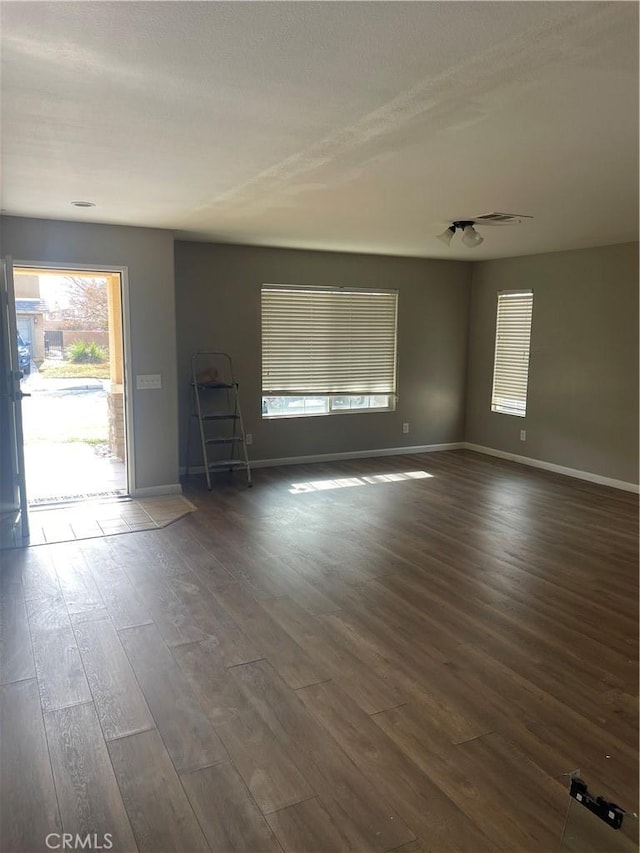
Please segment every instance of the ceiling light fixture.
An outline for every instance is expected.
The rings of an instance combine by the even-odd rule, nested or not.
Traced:
[[[462,240],[463,244],[470,248],[478,246],[485,240],[475,229],[472,224],[466,224],[463,229],[463,235]]]
[[[94,207],[97,205],[95,203],[87,201],[72,201],[70,205],[83,208],[89,208]]]
[[[450,245],[452,239],[455,233],[455,226],[451,225],[445,231],[438,235],[437,234],[437,238],[443,242],[447,245]]]
[[[466,220],[464,221],[455,221],[443,232],[436,237],[449,246],[457,229],[463,232],[462,242],[466,247],[472,248],[480,245],[485,239],[475,230],[473,221]]]

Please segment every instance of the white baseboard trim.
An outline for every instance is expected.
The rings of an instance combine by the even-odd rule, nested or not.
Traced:
[[[593,473],[548,462],[471,443],[465,442],[462,446],[466,449],[476,452],[500,458],[567,476],[634,493],[640,493],[640,485],[607,477]]]
[[[142,498],[169,495],[182,494],[182,486],[179,482],[175,484],[171,484],[149,487],[138,488],[132,491],[130,495],[133,498]]]
[[[328,462],[364,458],[383,457],[399,455],[407,455],[464,448],[464,443],[446,443],[448,444],[425,445],[353,451],[282,458],[251,461],[251,467],[258,468],[303,464],[319,462]]]
[[[351,451],[334,453],[309,455],[292,457],[283,457],[259,460],[250,460],[250,468],[274,467],[321,462],[327,462],[362,458],[383,457],[399,455],[407,455],[465,448],[465,442],[456,442],[440,444],[412,446]],[[204,473],[204,466],[189,467],[191,473]],[[185,467],[180,467],[180,474],[185,475]]]

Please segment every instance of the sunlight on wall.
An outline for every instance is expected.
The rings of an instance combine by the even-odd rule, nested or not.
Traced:
[[[293,483],[289,492],[293,494],[299,494],[308,492],[377,484],[377,483],[394,482],[417,479],[432,478],[432,475],[424,471],[415,471],[413,472],[397,473],[323,480],[302,482],[303,483]]]

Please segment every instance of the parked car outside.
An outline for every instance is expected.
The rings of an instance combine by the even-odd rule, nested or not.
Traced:
[[[22,371],[23,375],[29,375],[31,371],[31,357],[30,342],[25,342],[18,332],[17,338],[18,358],[19,369]]]

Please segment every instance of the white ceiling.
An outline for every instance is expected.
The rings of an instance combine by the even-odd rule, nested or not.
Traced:
[[[634,2],[63,2],[4,2],[0,6],[2,29],[2,207],[8,214],[170,228],[183,238],[268,245],[475,260],[622,242],[638,238],[638,5]],[[451,221],[494,211],[530,214],[536,218],[517,226],[483,228],[484,245],[466,250],[457,236],[449,249],[434,237]],[[93,200],[97,207],[82,210],[69,205],[72,200]]]

